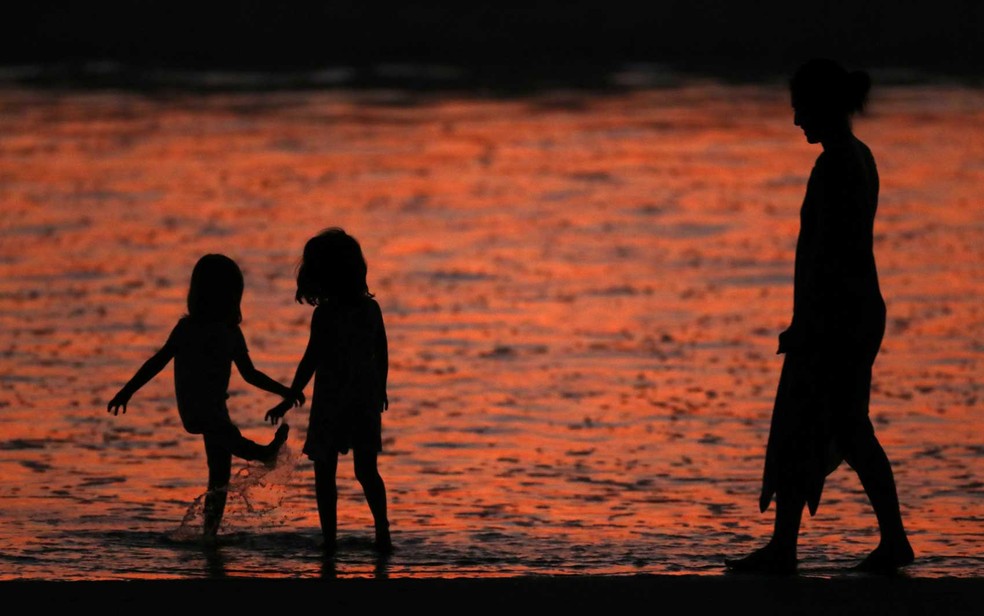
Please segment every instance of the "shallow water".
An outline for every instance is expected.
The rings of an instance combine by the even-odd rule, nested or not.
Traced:
[[[721,573],[723,559],[758,546],[771,532],[771,512],[758,514],[757,498],[772,399],[780,368],[775,339],[788,320],[798,208],[816,151],[794,126],[783,88],[693,81],[672,87],[612,93],[555,91],[513,98],[380,90],[143,96],[135,93],[0,89],[0,579],[184,578],[206,576],[414,576],[550,574]],[[984,207],[983,91],[940,85],[882,87],[855,128],[876,155],[883,181],[875,247],[890,318],[883,351],[876,364],[871,415],[895,470],[906,523],[919,559],[908,571],[917,576],[980,576],[984,514],[979,376],[984,352]],[[222,540],[214,550],[186,538],[206,476],[202,444],[180,428],[168,369],[135,396],[126,415],[107,416],[106,402],[163,340],[182,311],[190,270],[200,254],[219,251],[235,258],[245,271],[244,330],[256,366],[287,382],[305,344],[310,308],[292,302],[294,267],[305,239],[331,224],[343,226],[361,240],[390,335],[391,381],[380,468],[388,487],[396,554],[381,562],[370,551],[371,520],[346,456],[339,465],[339,554],[334,564],[320,561],[311,463],[299,455],[307,408],[291,411],[289,449],[274,475],[245,482],[231,497]],[[836,575],[877,543],[876,523],[855,475],[846,466],[831,475],[818,515],[804,524],[801,553],[804,574]],[[265,442],[274,432],[261,418],[277,399],[247,386],[234,374],[229,408],[246,435]]]

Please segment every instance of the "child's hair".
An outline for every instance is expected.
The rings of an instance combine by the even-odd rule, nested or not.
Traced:
[[[367,265],[358,241],[339,227],[332,227],[324,230],[309,240],[305,245],[302,259],[298,267],[296,302],[317,305],[331,298],[343,302],[365,297],[374,297],[369,291],[366,280],[367,274]]]
[[[244,288],[244,278],[239,266],[229,257],[219,254],[207,254],[200,258],[193,270],[187,299],[188,315],[196,320],[225,322],[238,325],[242,321],[241,304]]]
[[[850,115],[864,110],[871,85],[870,75],[864,71],[848,71],[836,61],[824,58],[815,58],[803,63],[790,80],[790,90],[794,107],[810,108],[829,113]]]

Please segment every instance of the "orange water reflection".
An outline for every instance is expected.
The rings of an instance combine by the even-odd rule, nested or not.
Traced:
[[[3,205],[0,253],[0,544],[10,560],[0,561],[0,578],[184,577],[202,575],[317,575],[325,573],[312,547],[317,530],[310,463],[300,459],[275,516],[233,518],[235,540],[220,557],[161,543],[204,487],[204,455],[198,439],[181,431],[166,372],[138,394],[125,418],[102,412],[109,397],[163,339],[181,312],[191,266],[205,251],[229,253],[245,270],[244,329],[256,364],[287,381],[304,346],[310,309],[293,303],[293,268],[306,237],[328,225],[342,225],[361,240],[370,263],[370,283],[386,315],[391,347],[391,409],[384,417],[385,454],[379,463],[389,489],[395,540],[404,546],[385,567],[392,576],[540,573],[720,572],[720,560],[767,537],[772,517],[756,513],[756,500],[771,401],[779,370],[774,338],[788,319],[798,207],[816,151],[797,133],[782,88],[698,85],[607,96],[563,92],[514,100],[416,97],[410,105],[385,93],[311,92],[149,98],[122,93],[75,94],[13,90],[0,91],[0,193]],[[984,121],[984,94],[970,90],[913,86],[881,90],[856,128],[877,156],[883,189],[875,246],[890,317],[884,350],[876,365],[872,415],[893,463],[914,547],[926,558],[912,569],[919,575],[979,575],[981,511],[980,374],[982,329],[984,137],[970,128]],[[836,472],[817,517],[806,522],[802,548],[807,570],[850,563],[875,543],[874,520],[854,475]],[[334,568],[337,575],[379,575],[379,567],[358,543],[372,524],[345,458],[340,466],[340,533],[357,544]],[[261,416],[274,400],[234,380],[231,411],[248,436],[269,438]],[[305,411],[291,412],[293,450],[304,439]]]

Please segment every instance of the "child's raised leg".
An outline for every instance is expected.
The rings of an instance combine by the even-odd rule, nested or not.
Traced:
[[[213,443],[223,447],[231,454],[242,459],[262,461],[269,464],[275,461],[277,454],[287,438],[290,426],[284,422],[277,430],[274,437],[268,445],[261,445],[243,436],[238,428],[231,423],[208,433]]]
[[[268,464],[275,462],[278,451],[286,441],[289,430],[288,424],[282,424],[278,429],[273,440],[269,444],[264,446],[244,437],[234,425],[230,424],[203,434],[209,472],[208,491],[205,498],[203,515],[204,519],[204,526],[203,530],[205,537],[210,539],[216,537],[224,512],[228,491],[228,486],[231,476],[231,459],[233,455],[246,460],[261,460]]]
[[[370,449],[366,450],[355,448],[353,452],[353,457],[356,477],[361,485],[368,504],[374,519],[377,551],[390,552],[392,548],[387,511],[386,494],[385,485],[378,471],[377,464],[377,451]]]
[[[333,552],[336,547],[337,515],[337,492],[336,475],[338,458],[336,454],[331,454],[326,459],[315,460],[314,464],[316,497],[320,522],[324,543],[324,551]]]

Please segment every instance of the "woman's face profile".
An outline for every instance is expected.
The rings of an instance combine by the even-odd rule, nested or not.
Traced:
[[[821,120],[822,116],[814,111],[804,106],[793,106],[794,115],[794,124],[802,129],[806,138],[807,142],[813,144],[821,142],[823,136],[826,123]]]

